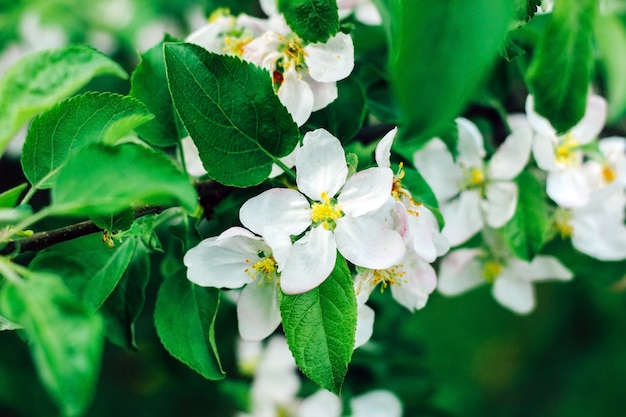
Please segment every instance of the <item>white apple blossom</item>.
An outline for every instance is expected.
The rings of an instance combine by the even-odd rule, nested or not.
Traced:
[[[350,401],[350,405],[352,412],[349,417],[401,417],[403,412],[400,400],[391,391],[379,389],[367,392],[363,394],[353,397]],[[341,398],[327,391],[321,390],[316,393],[304,399],[295,417],[337,417],[341,416],[342,407]]]
[[[546,191],[549,197],[562,207],[571,208],[585,205],[589,200],[592,190],[585,172],[581,169],[584,155],[581,146],[588,144],[596,138],[601,131],[606,120],[607,110],[606,99],[593,94],[588,97],[585,113],[581,121],[563,135],[559,135],[552,126],[549,121],[535,112],[533,95],[528,95],[526,102],[526,112],[529,123],[535,132],[532,148],[533,155],[538,166],[548,172],[546,184]]]
[[[187,278],[198,285],[220,288],[238,288],[245,286],[239,295],[237,303],[237,310],[239,333],[246,340],[262,340],[271,334],[281,322],[278,293],[279,280],[276,257],[280,251],[274,254],[271,248],[259,237],[240,227],[235,227],[227,230],[217,237],[205,239],[185,254],[183,261],[187,268]]]
[[[570,209],[558,209],[555,214],[555,227],[563,238],[570,237],[573,245],[579,251],[597,259],[605,261],[614,261],[626,259],[626,225],[624,224],[626,203],[626,194],[622,186],[615,181],[611,184],[592,193],[589,203],[583,206]]]
[[[592,192],[598,190],[614,183],[618,183],[622,188],[626,187],[626,138],[620,137],[608,137],[600,140],[598,144],[599,153],[591,156],[593,158],[583,163],[583,169],[588,177]]]
[[[372,0],[337,0],[338,11],[341,19],[353,13],[356,19],[361,22],[368,25],[378,25],[382,24],[382,17],[376,6]]]
[[[495,299],[503,306],[518,314],[527,314],[534,310],[535,304],[535,299],[533,283],[542,281],[553,280],[566,281],[572,279],[572,273],[567,269],[554,257],[542,255],[535,256],[530,263],[511,256],[502,258],[497,258],[478,249],[460,249],[451,252],[443,259],[439,271],[438,291],[445,295],[453,296],[464,292],[482,284],[492,284],[492,293]]]
[[[278,270],[281,274],[281,289],[287,294],[303,293],[318,286],[329,276],[335,265],[337,250],[349,261],[358,266],[374,269],[382,269],[395,265],[404,254],[405,250],[402,237],[395,231],[388,229],[380,220],[366,216],[379,209],[387,201],[393,180],[393,174],[389,168],[375,167],[361,171],[349,177],[344,151],[339,140],[322,128],[305,134],[302,146],[296,156],[296,181],[298,189],[271,189],[245,202],[240,211],[240,219],[244,226],[276,245],[283,247],[290,242],[292,237],[299,237],[294,243],[285,262],[277,259]]]
[[[471,121],[459,117],[456,121],[458,128],[457,156],[455,161],[444,143],[438,138],[433,139],[423,148],[414,154],[414,164],[431,187],[437,198],[445,221],[443,233],[453,247],[464,242],[487,225],[494,228],[502,227],[513,215],[517,204],[518,192],[517,184],[512,180],[523,170],[529,158],[532,136],[530,129],[519,125],[510,134],[489,161],[485,161],[486,154],[481,133]]]

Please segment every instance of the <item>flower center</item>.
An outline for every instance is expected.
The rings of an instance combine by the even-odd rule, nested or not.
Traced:
[[[254,39],[248,35],[242,34],[240,35],[226,36],[223,41],[222,52],[240,57],[242,57],[244,53],[244,47]]]
[[[486,282],[491,283],[490,284],[494,282],[498,275],[502,272],[503,268],[502,264],[494,260],[491,260],[484,263],[482,273],[484,278]]]
[[[421,205],[422,203],[417,202],[413,199],[412,195],[408,190],[404,188],[402,184],[402,180],[405,176],[405,172],[403,169],[403,164],[404,163],[400,162],[398,172],[394,176],[392,186],[391,195],[395,200],[400,202],[404,205],[407,210],[407,212],[415,216],[419,215],[418,211],[413,209],[413,208]]]
[[[474,189],[482,187],[485,182],[485,174],[483,168],[472,167],[464,172],[465,181],[464,185],[466,189]]]
[[[561,235],[562,239],[565,239],[573,235],[573,229],[570,222],[571,216],[571,211],[560,210],[560,209],[556,211],[554,219],[554,226],[557,232]]]
[[[565,137],[558,145],[555,149],[555,159],[557,163],[563,165],[572,166],[576,164],[577,160],[577,152],[575,152],[580,145],[579,143],[572,134],[567,134]]]
[[[321,225],[328,230],[332,230],[336,227],[335,222],[336,219],[343,217],[344,213],[343,213],[340,205],[328,197],[327,193],[323,192],[321,196],[322,201],[313,203],[311,207],[312,211],[312,222],[316,225]]]
[[[286,42],[284,46],[283,53],[285,57],[285,61],[283,65],[286,70],[290,65],[294,65],[296,70],[304,69],[306,66],[304,59],[306,55],[302,42],[298,37],[294,35],[289,37]]]
[[[602,175],[603,179],[607,184],[612,182],[616,179],[617,175],[616,171],[611,167],[607,164],[604,164],[602,168]]]
[[[381,284],[380,290],[382,294],[389,285],[400,285],[408,281],[404,277],[406,274],[403,264],[398,264],[386,269],[378,270],[361,269],[357,267],[357,271],[363,274],[364,279],[361,281],[356,289],[356,294],[359,295],[362,289],[362,283],[370,281],[372,289],[379,284]]]
[[[273,282],[277,284],[279,283],[277,270],[278,266],[273,256],[265,256],[263,252],[259,253],[260,260],[254,263],[250,260],[246,258],[245,262],[251,265],[243,270],[250,276],[252,280],[259,278],[259,285],[264,283],[269,284]]]

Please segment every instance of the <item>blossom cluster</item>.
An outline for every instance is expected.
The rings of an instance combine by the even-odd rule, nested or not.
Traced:
[[[278,291],[288,294],[300,294],[316,288],[326,280],[334,269],[338,252],[356,268],[355,287],[359,309],[356,346],[364,343],[371,333],[373,313],[365,304],[370,294],[377,285],[390,286],[393,297],[411,311],[422,308],[436,285],[436,274],[430,263],[448,250],[447,240],[440,234],[436,218],[428,208],[413,199],[411,193],[402,186],[402,167],[395,176],[390,165],[390,148],[396,133],[395,128],[383,138],[376,149],[376,166],[350,174],[344,151],[339,140],[322,128],[306,133],[296,155],[296,188],[272,188],[245,202],[240,210],[239,217],[243,227],[230,228],[217,237],[208,238],[187,252],[184,258],[190,280],[198,285],[222,288],[243,288],[237,302],[240,335],[247,340],[260,340],[270,335],[281,322]]]

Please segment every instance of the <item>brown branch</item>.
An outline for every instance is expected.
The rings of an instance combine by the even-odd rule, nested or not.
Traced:
[[[0,255],[15,255],[29,251],[39,251],[55,244],[103,231],[94,222],[89,220],[48,231],[39,232],[25,238],[9,242],[4,247],[0,249]],[[200,203],[204,209],[205,213],[205,217],[210,218],[214,212],[214,208],[230,193],[231,188],[223,185],[212,180],[196,183],[196,189],[199,195]],[[158,214],[169,207],[160,206],[146,206],[135,211],[135,219],[150,214]]]

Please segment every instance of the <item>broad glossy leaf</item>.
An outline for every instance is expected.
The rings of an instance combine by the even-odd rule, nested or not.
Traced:
[[[127,78],[126,72],[116,63],[101,53],[86,46],[75,45],[61,49],[49,50],[30,54],[23,58],[7,71],[0,80],[0,154],[4,151],[5,147],[18,130],[33,116],[69,96],[78,90],[94,77],[100,75],[112,75],[122,78]]]
[[[167,275],[158,293],[154,317],[156,329],[163,345],[172,355],[206,378],[212,380],[222,379],[224,375],[220,362],[215,341],[214,329],[215,319],[219,304],[219,289],[200,287],[190,282],[186,277],[184,268],[179,268],[177,272]]]
[[[150,276],[150,262],[148,249],[142,244],[138,244],[132,260],[115,288],[100,309],[106,320],[106,335],[111,342],[128,349],[137,350],[135,339],[135,324],[144,307],[146,286]]]
[[[53,210],[60,214],[104,215],[119,212],[135,205],[146,205],[181,206],[189,211],[194,211],[197,203],[197,195],[187,176],[179,171],[170,158],[162,153],[137,144],[127,143],[114,147],[110,147],[100,144],[94,144],[80,148],[59,172],[55,186],[52,191]]]
[[[100,368],[104,338],[104,323],[102,319],[84,307],[64,284],[59,276],[48,273],[34,273],[19,285],[6,283],[0,291],[0,301],[1,313],[10,320],[23,326],[39,376],[52,398],[61,408],[64,416],[78,416],[83,414],[90,403],[94,394]]]
[[[156,146],[172,146],[178,144],[178,136],[172,99],[168,89],[163,51],[163,43],[176,40],[167,34],[163,41],[157,44],[141,55],[141,60],[131,76],[131,89],[129,95],[141,100],[154,115],[154,119],[136,129],[143,140]]]
[[[535,99],[535,110],[550,121],[557,132],[563,133],[580,121],[584,115],[593,66],[594,50],[592,41],[594,16],[598,5],[596,0],[561,0],[556,2],[551,15],[551,19],[540,39],[527,72],[528,86]]]
[[[298,366],[306,376],[321,387],[338,394],[344,380],[354,347],[357,314],[356,302],[352,280],[345,260],[338,254],[337,261],[332,273],[319,287],[299,295],[282,295],[280,308],[284,331],[291,351]]]
[[[497,55],[513,13],[513,3],[509,0],[443,0],[434,2],[393,0],[391,11],[392,33],[390,57],[391,81],[400,112],[399,141],[412,139],[421,143],[438,134],[462,111],[479,85],[485,78]]]
[[[35,189],[44,189],[52,187],[61,168],[71,159],[77,150],[89,144],[98,142],[113,143],[139,125],[154,117],[141,102],[131,97],[108,93],[86,93],[68,99],[34,119],[27,135],[21,160],[24,173]]]
[[[324,42],[339,32],[339,20],[337,4],[337,0],[278,0],[278,7],[291,29],[301,38],[307,43]]]
[[[14,207],[17,203],[21,194],[25,189],[28,184],[24,183],[0,193],[0,209],[10,209]]]
[[[165,44],[164,48],[169,88],[176,108],[186,128],[197,147],[203,164],[209,176],[226,185],[244,187],[258,184],[268,177],[273,162],[290,153],[294,149],[299,138],[297,126],[274,92],[269,74],[264,70],[234,57],[211,53],[198,46],[190,44]]]
[[[607,91],[608,107],[609,112],[608,116],[609,122],[615,122],[626,113],[626,77],[623,76],[626,72],[626,54],[622,53],[626,48],[626,27],[620,18],[610,15],[598,14],[594,22],[595,41],[601,58],[600,64],[604,71]]]
[[[94,311],[101,306],[114,289],[122,277],[129,265],[137,247],[137,239],[126,239],[112,248],[108,247],[98,234],[83,237],[58,244],[39,252],[30,264],[30,268],[35,271],[55,273],[63,278],[66,284],[87,307]]]
[[[513,216],[500,230],[502,236],[509,249],[519,258],[530,261],[541,248],[543,246],[549,225],[548,210],[545,200],[544,189],[538,179],[528,171],[523,171],[515,180],[518,186],[519,192],[517,207]]]

